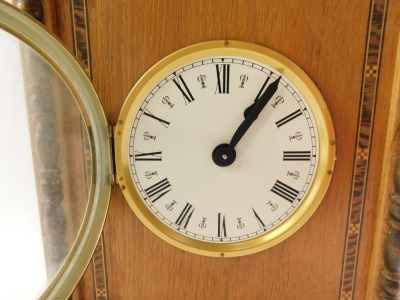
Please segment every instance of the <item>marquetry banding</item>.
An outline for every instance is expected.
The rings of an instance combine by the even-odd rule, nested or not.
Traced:
[[[374,110],[377,99],[377,91],[380,68],[380,60],[382,51],[385,28],[388,0],[371,0],[371,8],[368,21],[367,40],[362,86],[360,101],[359,121],[357,131],[357,145],[353,170],[352,189],[349,206],[345,246],[343,256],[343,261],[340,291],[340,299],[346,300],[354,298],[354,294],[356,271],[359,253],[359,247],[361,235],[361,225],[365,202],[365,194],[370,157],[370,150],[372,138],[373,124],[375,112]]]

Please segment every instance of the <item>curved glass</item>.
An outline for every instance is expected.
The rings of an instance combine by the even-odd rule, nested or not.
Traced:
[[[55,38],[38,24],[8,5],[0,2],[0,171],[0,234],[2,247],[0,247],[0,280],[2,288],[2,299],[66,298],[72,291],[87,266],[101,231],[108,205],[111,177],[107,125],[97,97],[89,81],[82,70],[72,57]]]

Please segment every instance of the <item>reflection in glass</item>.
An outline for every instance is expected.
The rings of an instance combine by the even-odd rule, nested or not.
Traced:
[[[88,190],[91,180],[91,161],[87,130],[74,97],[54,69],[29,47],[4,31],[0,30],[0,192],[0,283],[2,299],[29,299],[38,298],[47,287],[63,265],[75,241],[87,207]]]

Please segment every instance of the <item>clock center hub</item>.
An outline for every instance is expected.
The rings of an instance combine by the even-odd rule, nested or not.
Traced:
[[[235,149],[228,144],[221,144],[215,148],[212,153],[212,158],[215,164],[222,167],[225,167],[230,165],[235,161],[236,157],[236,153]]]

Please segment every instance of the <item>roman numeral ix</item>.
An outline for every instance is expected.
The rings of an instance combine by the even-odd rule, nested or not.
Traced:
[[[135,151],[135,156],[134,154],[135,160],[136,161],[161,161],[162,159],[162,151],[156,152],[143,153]]]

